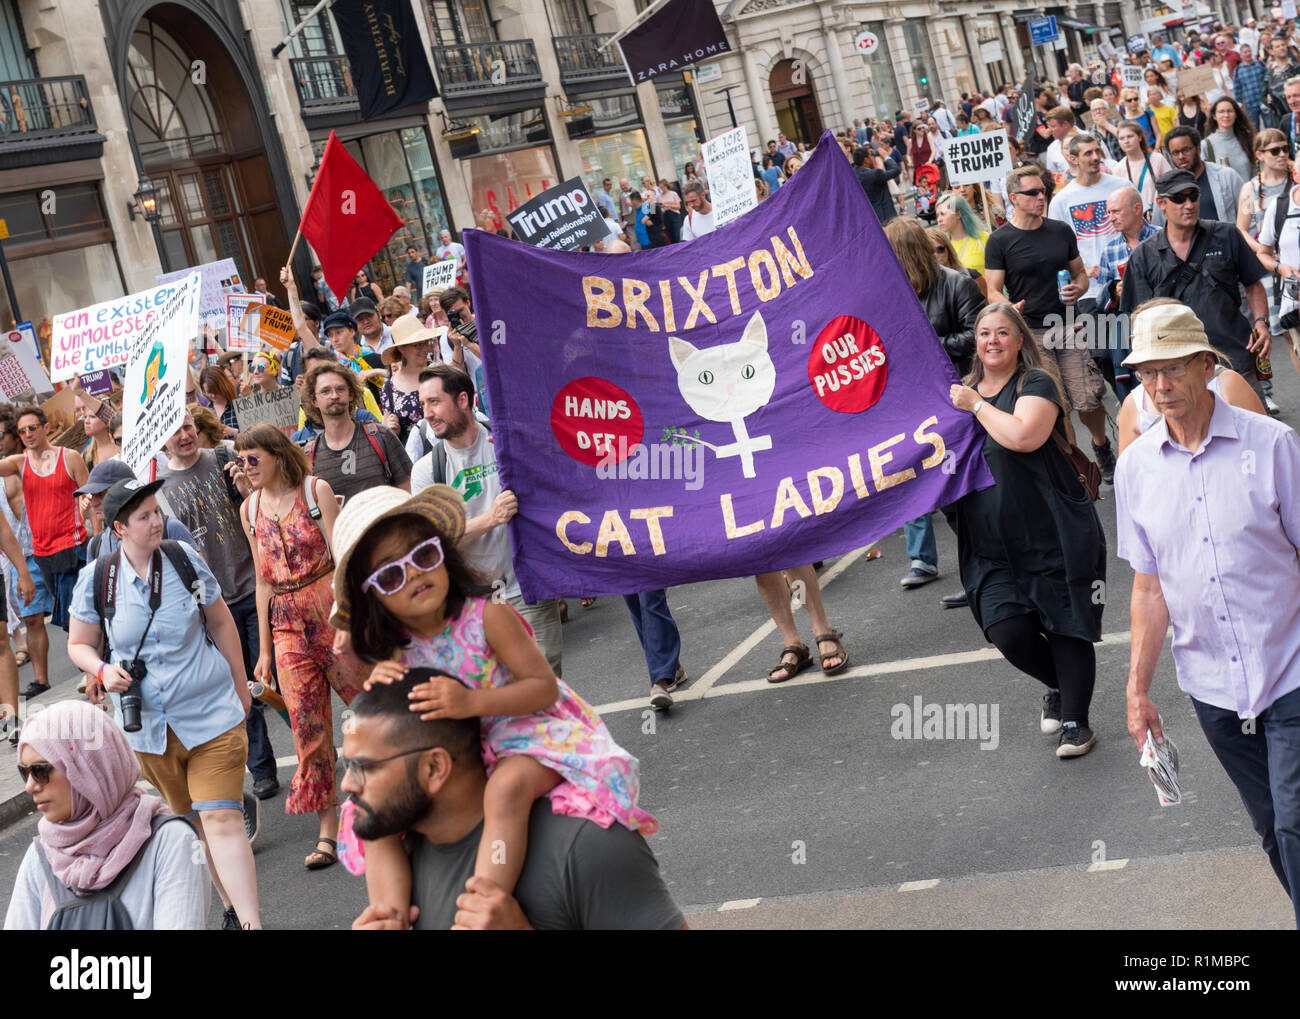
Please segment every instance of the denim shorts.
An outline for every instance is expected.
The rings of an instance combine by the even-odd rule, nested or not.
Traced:
[[[18,592],[18,580],[16,567],[11,567],[8,571],[8,594],[9,604],[13,606],[19,617],[26,618],[39,615],[43,617],[53,612],[53,598],[44,583],[43,577],[35,556],[30,554],[25,560],[35,587],[35,594],[31,602],[23,602]]]

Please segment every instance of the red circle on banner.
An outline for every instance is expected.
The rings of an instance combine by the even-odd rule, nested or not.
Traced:
[[[831,320],[819,333],[809,359],[808,377],[818,398],[830,409],[842,413],[858,413],[874,405],[880,398],[886,385],[888,364],[883,342],[875,330],[859,318],[842,314]]]
[[[567,454],[582,463],[595,467],[610,456],[609,463],[617,463],[627,458],[642,439],[644,426],[642,414],[635,400],[619,386],[598,377],[584,377],[568,383],[558,392],[553,402],[550,421],[554,435]]]

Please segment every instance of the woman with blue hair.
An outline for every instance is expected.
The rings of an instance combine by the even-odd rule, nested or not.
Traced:
[[[947,233],[963,266],[983,274],[985,267],[985,247],[989,234],[964,198],[950,191],[940,198],[936,206],[937,225]]]

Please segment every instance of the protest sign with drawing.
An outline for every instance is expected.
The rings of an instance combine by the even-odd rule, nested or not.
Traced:
[[[166,300],[143,328],[133,337],[128,357],[123,399],[123,431],[122,458],[139,477],[151,460],[184,419],[190,344],[198,329],[201,280],[198,271],[188,276],[174,282]]]
[[[517,493],[519,511],[509,524],[515,572],[528,601],[575,591],[597,596],[760,573],[849,551],[993,481],[983,458],[984,430],[948,398],[957,376],[842,151],[828,132],[796,175],[772,198],[729,228],[642,257],[608,258],[539,249],[481,231],[467,232],[468,263],[478,319],[502,323],[504,336],[561,336],[562,343],[483,344],[483,365],[494,404],[511,408],[492,429],[502,486]]]
[[[240,429],[245,430],[257,423],[268,423],[287,433],[297,429],[300,404],[297,392],[293,387],[285,386],[266,392],[257,392],[234,400],[234,406]]]
[[[758,202],[745,128],[741,125],[705,142],[703,152],[710,188],[714,224],[719,227],[757,207]]]
[[[50,378],[54,382],[68,380],[74,375],[125,364],[133,342],[150,320],[175,292],[173,284],[158,287],[53,317],[50,351]]]
[[[424,268],[421,291],[422,296],[452,287],[455,283],[456,277],[457,259],[451,258],[428,263]]]
[[[226,350],[233,351],[255,352],[261,349],[261,339],[258,332],[259,313],[252,310],[252,305],[261,306],[265,300],[264,295],[256,294],[230,294],[225,297],[227,312],[226,339]]]
[[[949,183],[953,186],[1002,180],[1014,168],[1008,138],[1005,130],[951,137],[942,141],[944,159],[948,173]]]

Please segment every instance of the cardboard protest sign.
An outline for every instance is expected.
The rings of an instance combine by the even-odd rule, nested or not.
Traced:
[[[984,431],[948,399],[957,375],[881,229],[851,167],[828,132],[790,183],[733,226],[684,244],[619,256],[547,251],[479,231],[467,232],[468,262],[478,318],[500,324],[482,359],[494,405],[511,408],[492,428],[501,485],[517,493],[520,512],[509,523],[516,575],[528,600],[579,592],[601,596],[724,577],[748,576],[853,550],[992,481],[982,455]]]
[[[455,284],[456,276],[457,259],[451,258],[437,261],[426,264],[423,273],[421,292],[422,296],[449,288]]]
[[[258,329],[259,313],[252,311],[252,305],[261,306],[265,301],[264,295],[256,294],[234,294],[226,295],[227,318],[226,333],[226,350],[231,351],[242,351],[255,352],[262,348]]]
[[[50,379],[55,382],[67,380],[74,375],[125,364],[132,343],[149,321],[175,292],[175,286],[166,285],[104,302],[87,308],[53,317],[52,323]]]
[[[287,433],[297,429],[300,401],[295,388],[288,386],[265,392],[258,392],[234,400],[234,406],[240,429],[245,430],[257,423],[269,423]]]
[[[42,397],[53,393],[54,389],[25,331],[16,328],[5,333],[5,342],[0,345],[0,355],[6,364],[0,366],[0,388],[8,399],[15,402],[18,396],[27,395]],[[20,385],[17,393],[10,391]]]
[[[123,431],[122,458],[139,477],[147,469],[149,462],[181,424],[184,417],[190,344],[198,329],[201,282],[200,273],[194,272],[174,282],[168,298],[142,330],[133,337],[128,358],[123,397]]]
[[[703,147],[715,226],[721,226],[757,207],[758,203],[745,127],[741,126],[730,130],[706,142]]]
[[[950,185],[974,184],[1003,179],[1014,167],[1009,143],[1005,129],[949,138],[942,141],[944,158]]]
[[[1196,95],[1206,95],[1208,91],[1222,88],[1212,66],[1205,66],[1185,66],[1178,71],[1178,86],[1183,89],[1185,95],[1189,97]]]
[[[604,239],[608,232],[600,207],[594,202],[581,178],[574,177],[546,190],[506,215],[517,240],[540,247],[564,250],[576,250]]]

